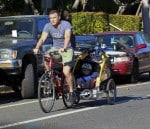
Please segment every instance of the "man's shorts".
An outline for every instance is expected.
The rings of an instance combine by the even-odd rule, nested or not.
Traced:
[[[74,63],[74,54],[73,49],[67,49],[67,51],[66,52],[62,52],[61,55],[53,55],[53,56],[55,60],[60,62],[62,58],[62,62],[64,66],[68,65],[68,66],[72,67]],[[46,52],[48,54],[50,52],[56,51],[60,50],[54,47],[51,48],[51,49]]]

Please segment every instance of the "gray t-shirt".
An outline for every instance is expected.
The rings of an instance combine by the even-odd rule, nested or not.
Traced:
[[[59,29],[58,29],[51,25],[51,23],[47,23],[44,27],[43,31],[49,34],[50,34],[50,35],[53,39],[53,47],[57,48],[60,49],[58,48],[63,48],[64,46],[64,39],[65,31],[68,29],[72,29],[72,28],[71,24],[67,21],[65,21],[61,20],[61,23],[59,24],[61,24]],[[68,48],[71,48],[71,43],[69,43]]]

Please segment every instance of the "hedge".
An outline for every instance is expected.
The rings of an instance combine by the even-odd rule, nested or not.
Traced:
[[[110,23],[122,29],[123,30],[127,30],[140,31],[141,29],[142,18],[137,16],[129,15],[119,15],[109,14],[101,12],[78,12],[76,13],[71,13],[72,18],[72,22],[74,29],[74,34],[78,35],[85,34],[91,34],[99,32],[108,31],[114,31],[114,27],[113,29],[109,24]]]

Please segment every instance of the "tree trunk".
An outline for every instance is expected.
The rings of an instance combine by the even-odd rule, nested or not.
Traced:
[[[86,7],[88,0],[82,0],[82,10],[85,11],[86,9]]]
[[[80,0],[75,0],[75,1],[72,7],[72,10],[77,10],[78,6],[79,6]]]
[[[142,14],[142,1],[141,1],[136,12],[136,16],[141,16]]]
[[[39,14],[39,11],[36,9],[34,4],[32,0],[24,0],[24,1],[27,6],[25,7],[29,6],[29,8],[27,8],[27,12],[31,11],[30,10],[31,8],[32,14],[37,15]]]
[[[123,14],[127,7],[127,5],[121,5],[123,6],[119,6],[119,8],[116,14]]]

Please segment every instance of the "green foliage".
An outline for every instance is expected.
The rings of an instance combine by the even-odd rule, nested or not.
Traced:
[[[108,31],[109,29],[109,22],[108,18],[109,20],[109,15],[105,13],[100,12],[98,13],[94,13],[93,18],[93,25],[94,23],[93,29],[94,31],[93,32],[95,33],[103,31]]]
[[[123,30],[129,30],[134,31],[141,30],[141,26],[142,18],[138,16],[128,15],[117,15],[111,14],[110,16],[109,14],[110,22],[111,23],[116,26],[122,29]]]
[[[72,15],[72,23],[74,27],[74,33],[77,34],[89,34],[96,33],[101,31],[105,31],[108,30],[109,26],[108,25],[108,15],[104,13],[98,12],[100,13],[92,12],[82,12],[78,13],[74,13],[70,14]]]
[[[82,12],[78,13],[72,13],[72,23],[74,27],[74,33],[77,34],[86,34],[90,33],[91,30],[92,32],[91,28],[92,30],[91,24],[92,22],[91,21],[93,18],[92,13],[87,13]]]
[[[137,16],[129,15],[117,15],[109,14],[111,15],[101,12],[79,12],[77,13],[72,13],[72,22],[74,29],[74,34],[78,35],[83,34],[91,34],[99,32],[107,31],[111,30],[112,31],[116,30],[110,26],[109,25],[110,22],[112,24],[123,30],[140,31],[141,29],[142,18]]]

